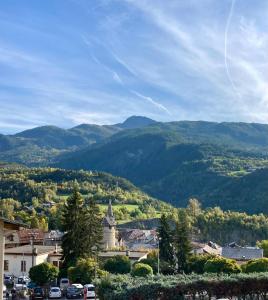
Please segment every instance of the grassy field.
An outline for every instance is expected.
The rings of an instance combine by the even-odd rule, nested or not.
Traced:
[[[138,209],[138,205],[126,204],[114,204],[112,205],[114,209],[125,208],[130,212],[136,209],[137,207]],[[105,210],[106,212],[108,205],[106,204],[101,204],[99,205],[101,209],[101,210]]]

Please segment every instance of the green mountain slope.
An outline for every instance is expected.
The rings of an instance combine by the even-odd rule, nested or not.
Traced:
[[[125,122],[113,125],[102,125],[82,124],[70,129],[64,129],[54,126],[43,126],[27,130],[14,135],[4,136],[6,135],[0,135],[0,160],[10,162],[15,162],[33,166],[43,165],[55,161],[60,155],[84,148],[92,144],[100,142],[118,132],[131,128],[137,128],[146,126],[155,122],[149,118],[134,116],[127,119]]]
[[[205,206],[221,205],[222,208],[259,212],[268,211],[268,193],[264,194],[263,202],[267,201],[266,207],[252,208],[252,204],[249,200],[247,192],[239,179],[247,178],[247,174],[253,175],[248,180],[253,180],[255,175],[254,171],[268,166],[268,157],[266,153],[268,149],[268,126],[259,124],[230,123],[186,122],[159,123],[140,129],[121,132],[102,143],[72,155],[61,161],[58,165],[65,168],[102,170],[120,176],[127,178],[147,192],[154,196],[165,200],[177,206],[184,206],[190,197],[198,197]],[[255,185],[251,196],[258,195],[251,199],[260,199],[261,190]],[[234,199],[235,190],[240,190],[239,203],[228,199]]]

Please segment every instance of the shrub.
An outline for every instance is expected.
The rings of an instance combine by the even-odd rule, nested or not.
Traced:
[[[53,265],[46,262],[32,267],[29,271],[29,276],[31,280],[32,281],[38,285],[44,285],[52,281],[57,278],[59,272],[58,268]]]
[[[145,276],[153,275],[153,270],[151,266],[143,263],[138,263],[134,265],[131,273],[132,276],[136,276],[147,277]]]
[[[92,258],[87,258],[89,259],[79,259],[75,267],[70,267],[68,270],[68,276],[70,280],[74,283],[79,283],[86,284],[92,282],[92,280],[96,277],[94,276],[100,277],[105,276],[107,272],[104,271],[99,269],[99,266],[97,262]]]
[[[239,273],[241,272],[241,268],[240,267],[236,262],[237,261],[221,257],[215,257],[211,259],[210,259],[205,263],[204,267],[204,271],[210,273],[229,273],[227,274],[235,273]]]
[[[245,273],[260,272],[268,272],[268,258],[263,258],[259,259],[255,259],[248,261],[244,266],[243,264],[242,269]]]
[[[190,257],[189,262],[189,272],[192,273],[202,274],[205,272],[204,269],[206,262],[211,259],[215,258],[215,256],[211,255],[204,254],[200,255],[194,255]]]
[[[246,274],[242,273],[236,274],[222,274],[207,273],[202,275],[196,274],[187,275],[183,274],[170,276],[162,276],[136,277],[132,277],[128,275],[119,275],[121,276],[110,275],[108,280],[104,278],[95,283],[97,287],[100,300],[123,300],[127,299],[131,300],[166,299],[172,300],[179,299],[203,299],[205,294],[214,299],[225,298],[230,298],[249,299],[255,296],[268,294],[268,273],[256,273]]]
[[[116,256],[107,260],[106,261],[103,266],[104,270],[114,274],[125,274],[130,273],[131,269],[131,263],[129,257],[125,256],[121,256],[120,255]]]

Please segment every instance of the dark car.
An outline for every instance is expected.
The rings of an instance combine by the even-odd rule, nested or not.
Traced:
[[[69,287],[68,286],[66,293],[66,298],[70,299],[75,298],[79,298],[83,297],[83,289],[82,291],[79,289],[73,286]]]
[[[43,299],[45,298],[45,294],[44,290],[40,287],[35,287],[33,290],[31,298],[32,300],[37,299]]]

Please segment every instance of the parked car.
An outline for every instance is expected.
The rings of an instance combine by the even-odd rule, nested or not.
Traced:
[[[69,279],[67,278],[61,278],[60,281],[60,287],[61,291],[67,291],[65,290],[69,287],[70,283]]]
[[[95,286],[92,284],[86,284],[84,287],[84,292],[86,296],[87,299],[95,299],[96,295],[95,290]]]
[[[70,286],[73,286],[79,289],[83,289],[83,285],[79,283],[75,283]]]
[[[66,298],[69,299],[75,298],[79,298],[83,297],[83,290],[81,290],[74,286],[71,286],[67,288],[66,294]]]
[[[38,299],[43,299],[45,298],[45,294],[44,290],[40,287],[35,287],[33,290],[31,298],[33,299],[31,300]]]
[[[27,285],[27,288],[29,289],[33,289],[38,286],[33,282],[29,282]]]
[[[14,280],[13,276],[9,275],[5,275],[4,277],[4,281],[5,285],[8,285],[13,284]]]
[[[30,281],[29,277],[25,276],[19,276],[18,279],[18,284],[26,284],[27,285]]]
[[[62,293],[59,287],[51,287],[49,291],[49,298],[60,298],[62,297]]]

